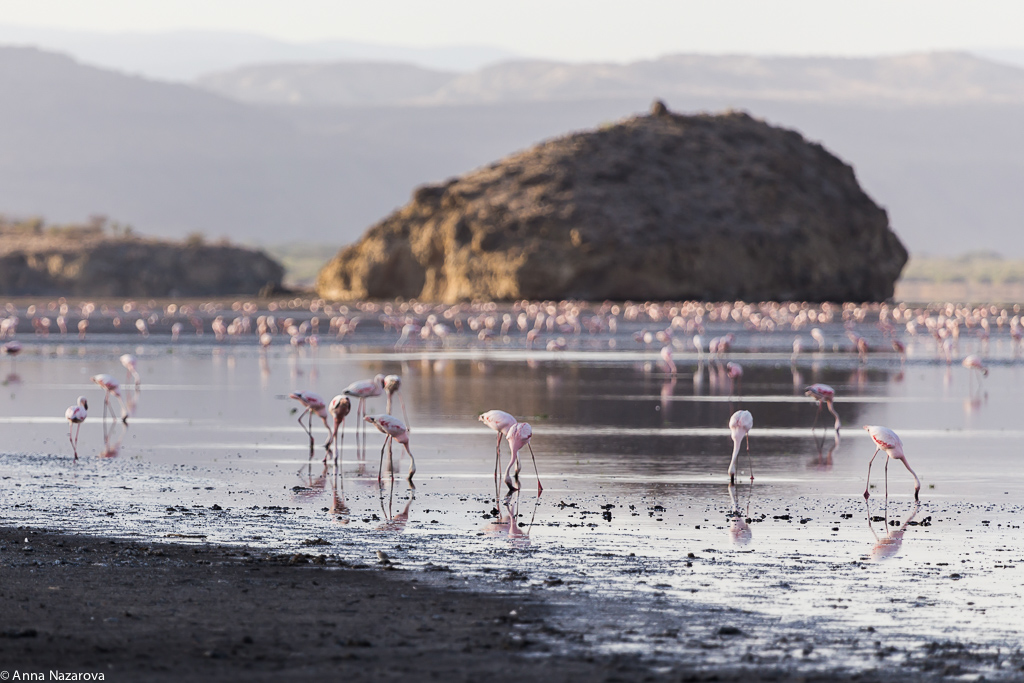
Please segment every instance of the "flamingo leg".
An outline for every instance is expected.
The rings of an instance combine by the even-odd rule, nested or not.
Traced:
[[[76,460],[78,459],[77,452],[77,447],[75,442],[72,438],[72,429],[74,425],[73,423],[69,421],[69,441],[73,447],[74,455],[74,459]]]
[[[838,414],[835,410],[831,399],[827,404],[828,409],[835,418],[835,430],[838,432],[841,426],[841,421]]]
[[[390,436],[386,436],[385,442],[382,446],[378,474],[378,484],[381,484],[382,480],[383,463],[384,457],[384,453],[390,439]]]
[[[750,453],[749,444],[749,433],[746,436],[746,448],[748,456],[748,465],[750,469],[750,481],[752,482],[754,481],[754,477],[752,469],[752,457]]]
[[[885,468],[884,466],[885,478],[885,485],[884,489],[885,493],[885,502],[884,506],[885,512],[884,514],[887,521],[887,513],[888,491],[888,465],[891,458],[886,457]]]
[[[817,423],[820,416],[822,405],[820,400],[817,404],[817,409],[815,419],[812,425],[812,434],[816,428]]]
[[[535,473],[537,478],[538,492],[538,497],[543,490],[539,477],[539,470],[538,470],[534,454],[532,450],[532,445],[528,442],[527,444],[530,450],[531,454],[531,458],[533,462],[535,469]]]
[[[409,456],[411,461],[409,471],[407,475],[407,479],[411,482],[416,470],[415,460],[409,448],[408,444],[403,444],[404,447]]]
[[[875,458],[880,451],[878,447],[869,462],[864,497],[866,501],[869,497],[869,493],[868,490],[869,486],[870,474],[872,464]]]
[[[494,478],[497,486],[497,482],[499,477],[500,463],[500,447],[502,436],[500,430],[497,435],[496,448],[496,457],[494,474]]]

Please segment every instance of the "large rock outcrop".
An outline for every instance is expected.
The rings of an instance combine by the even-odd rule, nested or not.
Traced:
[[[338,299],[410,297],[445,302],[473,299],[529,299],[881,300],[889,298],[908,254],[889,226],[887,214],[860,189],[851,167],[796,132],[774,127],[744,114],[677,116],[656,102],[651,114],[594,130],[554,139],[443,184],[417,188],[411,202],[369,229],[359,242],[342,250],[319,274],[316,288],[322,297]]]
[[[11,296],[41,295],[134,297],[256,295],[260,292],[280,289],[283,275],[283,267],[262,252],[229,245],[194,243],[190,244],[129,237],[113,238],[80,232],[65,236],[49,235],[24,236],[0,233],[0,295]]]

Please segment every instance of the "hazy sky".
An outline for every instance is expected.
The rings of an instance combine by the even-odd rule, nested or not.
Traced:
[[[472,44],[502,47],[524,55],[559,59],[624,61],[676,52],[861,55],[944,49],[1024,48],[1024,3],[1020,0],[751,0],[635,0],[615,2],[591,0],[359,0],[0,0],[0,24],[94,31],[158,31],[200,29],[254,33],[299,42],[338,38],[372,43],[417,46],[462,45]]]

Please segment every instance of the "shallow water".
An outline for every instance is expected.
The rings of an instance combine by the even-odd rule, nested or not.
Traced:
[[[395,351],[394,336],[373,328],[357,339],[298,349],[190,340],[182,345],[110,333],[79,342],[61,338],[22,339],[26,350],[9,367],[0,400],[1,523],[41,526],[75,532],[260,545],[285,552],[325,553],[368,564],[381,549],[404,567],[451,568],[453,584],[475,576],[542,590],[571,607],[573,593],[598,593],[644,604],[635,620],[684,625],[692,609],[722,608],[725,620],[742,628],[763,658],[798,659],[803,667],[879,667],[878,647],[896,647],[885,663],[897,665],[925,641],[970,641],[982,649],[1019,646],[1024,625],[1018,606],[1024,586],[1024,556],[1019,529],[1024,476],[1018,466],[1023,371],[1008,339],[995,339],[987,349],[962,341],[960,352],[986,351],[992,373],[982,380],[937,360],[934,342],[911,343],[905,367],[893,354],[874,354],[864,366],[850,352],[804,353],[790,366],[791,333],[751,334],[738,327],[733,359],[745,367],[742,385],[733,384],[691,353],[678,353],[679,373],[673,380],[657,363],[657,350],[630,340],[631,329],[574,343],[567,352],[535,351],[513,344],[423,344]],[[399,477],[376,484],[383,435],[348,418],[340,471],[323,463],[324,425],[312,425],[318,444],[312,460],[288,392],[307,388],[329,398],[350,382],[379,373],[401,373],[418,470],[413,491],[402,478],[409,461],[394,451]],[[525,453],[521,492],[495,509],[494,436],[475,416],[494,407],[530,422],[544,492],[538,498],[532,464]],[[883,424],[897,431],[923,484],[920,507],[913,504],[913,479],[898,461],[890,467],[888,507],[884,505],[884,460],[875,460],[869,509],[862,496],[872,445],[860,424]],[[102,392],[87,378],[102,371],[122,378],[119,354],[136,353],[142,378],[140,391],[124,388],[132,413],[127,426],[101,418]],[[709,666],[717,661],[699,637],[622,637],[622,623],[615,638],[596,639],[593,646],[666,654],[699,649]],[[730,414],[741,407],[755,416],[750,441],[755,481],[743,452],[737,488],[727,487]],[[789,625],[866,641],[840,652],[777,643],[777,628]],[[812,435],[815,405],[802,391],[812,381],[833,385],[844,426],[837,440],[826,412]],[[73,462],[62,410],[86,395],[92,410],[80,433],[78,463]],[[383,412],[383,398],[371,399],[369,412]],[[982,670],[989,678],[1002,672],[993,664]],[[330,545],[303,545],[314,538]]]

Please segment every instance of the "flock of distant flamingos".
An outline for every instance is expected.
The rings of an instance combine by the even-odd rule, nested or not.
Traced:
[[[333,447],[337,462],[339,429],[343,440],[345,418],[351,411],[353,399],[358,400],[356,416],[373,425],[384,435],[378,479],[387,471],[394,477],[390,446],[397,440],[411,457],[407,478],[411,481],[416,471],[416,464],[409,443],[408,415],[400,392],[401,378],[397,375],[378,375],[372,379],[352,383],[328,403],[315,393],[308,391],[297,391],[287,396],[300,402],[304,409],[297,419],[309,437],[311,458],[314,446],[311,423],[315,414],[329,431],[325,446],[325,462]],[[518,323],[520,330],[535,333],[545,328],[550,332],[578,333],[595,326],[613,331],[618,312],[606,304],[588,321],[583,321],[579,309],[562,301],[552,312],[552,306],[538,305],[532,304],[516,318],[506,313],[499,321],[497,315],[486,313],[468,320],[469,328],[476,330],[479,326],[479,336],[482,341],[497,336],[497,323],[501,321],[501,335]],[[949,315],[951,304],[936,318],[924,312],[888,308],[882,305],[878,325],[893,328],[888,318],[898,321],[901,313],[906,322],[908,333],[913,335],[920,326],[927,327],[935,338],[948,363],[952,361],[953,342],[962,325],[970,328],[973,317],[983,339],[988,337],[988,312],[954,310],[954,315]],[[543,489],[531,443],[532,427],[504,411],[492,410],[479,415],[479,420],[497,433],[495,480],[497,486],[501,460],[500,447],[503,436],[508,442],[512,453],[503,478],[510,491],[519,489],[520,451],[524,446],[529,448],[537,477],[538,493]],[[869,462],[864,498],[869,498],[871,465],[881,451],[886,455],[886,493],[888,463],[894,459],[900,461],[913,476],[915,483],[915,501],[919,498],[921,481],[908,463],[899,435],[886,427],[871,425],[864,427],[877,447]],[[415,336],[445,338],[447,330],[436,315],[428,315],[424,324],[418,324],[390,314],[386,305],[381,318],[386,330],[389,326],[402,330],[397,348]],[[753,426],[753,416],[748,410],[738,410],[730,417],[729,426],[734,446],[728,472],[731,483],[735,483],[737,461],[742,443],[746,439],[749,458],[749,433]],[[655,340],[666,344],[661,350],[661,358],[669,373],[676,375],[676,365],[672,358],[673,344],[672,333],[684,310],[680,310],[669,329],[654,334],[641,330],[633,338],[647,346]],[[774,304],[760,314],[748,305],[743,310],[748,323],[775,328],[777,317],[783,323],[787,315],[794,319],[793,308]],[[831,386],[819,383],[806,387],[805,395],[816,400],[818,407],[814,427],[824,407],[834,416],[836,433],[842,425],[833,405],[835,393]],[[69,423],[69,438],[76,461],[78,433],[88,414],[88,403],[86,397],[79,397],[77,403],[66,410],[65,416]],[[120,383],[109,374],[98,374],[90,379],[104,390],[104,417],[113,397],[120,403],[123,421],[127,421],[128,411],[120,394]],[[718,364],[733,342],[733,334],[728,334],[710,340],[706,348],[710,358]],[[1008,321],[1016,345],[1024,334],[1018,315],[1011,318],[1004,310],[995,321],[999,326]],[[386,414],[366,415],[366,398],[387,396]],[[134,379],[137,389],[140,379],[134,355],[125,354],[120,359],[126,370],[129,381]],[[359,318],[331,318],[331,329],[338,328],[340,337],[348,330],[354,330]],[[972,371],[987,375],[988,371],[978,356],[973,354],[963,358],[962,365]],[[848,329],[848,334],[863,363],[868,349],[865,340]],[[730,379],[739,381],[744,371],[738,363],[728,362],[721,368]],[[300,326],[291,332],[293,345],[316,344],[314,336],[302,337]],[[12,340],[0,347],[4,355],[16,356],[22,347],[18,341]],[[636,319],[636,313],[648,305],[626,304],[623,319]],[[401,404],[405,422],[392,415],[392,399],[396,394]],[[805,305],[795,316],[795,322],[815,321]],[[702,362],[705,350],[700,335],[695,334],[692,341]],[[685,330],[690,331],[695,320],[700,332],[700,307],[698,303],[695,319],[688,316]],[[892,335],[892,347],[903,359],[906,349],[902,343]],[[269,336],[266,323],[260,322],[260,343],[265,347]],[[824,339],[820,330],[814,327],[810,334],[823,350]],[[823,322],[833,314],[823,304],[818,319]],[[560,338],[547,346],[549,350],[559,350],[566,345]],[[799,337],[793,344],[793,359],[803,350]],[[221,322],[228,334],[233,327],[245,327],[243,319],[228,326]],[[452,318],[461,331],[459,317],[445,314],[445,318]],[[172,331],[175,338],[181,329],[178,322]],[[218,316],[213,325],[215,331],[222,318]],[[388,455],[388,469],[384,469],[385,451]],[[272,327],[273,317],[266,316]]]

